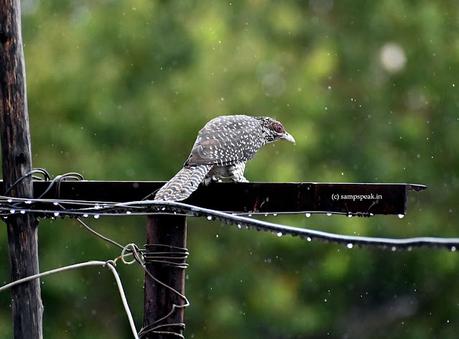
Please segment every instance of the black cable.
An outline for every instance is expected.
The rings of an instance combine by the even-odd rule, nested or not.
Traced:
[[[26,173],[16,180],[4,193],[4,195],[6,195],[16,186],[25,179],[30,176],[33,176],[33,174],[42,174],[44,178],[44,181],[48,181],[50,179],[50,175],[46,169],[40,168],[35,168],[30,171]]]
[[[187,204],[178,202],[156,201],[139,201],[122,203],[104,202],[94,202],[86,201],[84,207],[77,208],[79,201],[52,199],[23,199],[7,197],[0,197],[0,216],[6,217],[17,212],[24,213],[33,213],[43,217],[67,216],[72,217],[86,217],[93,216],[98,219],[101,215],[110,216],[116,216],[166,214],[204,217],[210,220],[218,220],[228,224],[235,225],[239,228],[245,227],[270,232],[280,236],[288,235],[297,236],[308,241],[317,240],[345,245],[349,248],[360,246],[376,247],[393,250],[404,249],[409,250],[419,247],[440,247],[455,251],[459,248],[459,238],[423,237],[403,238],[399,239],[376,237],[354,236],[337,234],[305,228],[301,228],[277,224]],[[64,209],[56,205],[64,205]],[[14,213],[10,211],[15,208]]]

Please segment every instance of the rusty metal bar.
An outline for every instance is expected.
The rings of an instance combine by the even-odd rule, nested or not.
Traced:
[[[315,183],[302,182],[298,183],[253,183],[217,183],[201,187],[185,202],[199,206],[224,211],[255,213],[297,213],[307,211],[313,212],[318,211],[348,213],[369,215],[388,214],[398,215],[406,213],[408,192],[425,190],[425,186],[421,185],[398,183]],[[165,182],[149,181],[80,181],[71,182],[62,182],[59,188],[56,184],[44,197],[52,198],[124,202],[129,201],[141,200],[161,187]],[[46,182],[34,181],[34,196],[38,197],[50,184]]]

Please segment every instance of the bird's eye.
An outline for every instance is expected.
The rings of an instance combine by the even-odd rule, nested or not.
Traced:
[[[284,131],[284,129],[282,125],[278,123],[273,123],[272,128],[276,133],[283,133]]]

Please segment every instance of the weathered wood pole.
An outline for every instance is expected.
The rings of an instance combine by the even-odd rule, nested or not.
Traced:
[[[24,59],[22,42],[20,0],[0,0],[0,118],[1,124],[0,128],[2,149],[4,189],[8,189],[19,178],[31,170],[31,151],[27,103]],[[7,226],[9,253],[11,268],[11,280],[17,279],[39,273],[37,237],[37,223],[33,216],[16,213],[8,217]],[[42,317],[43,309],[40,294],[40,284],[38,279],[12,288],[12,314],[15,339],[29,339],[42,338]],[[11,196],[27,198],[33,196],[32,177],[27,177],[13,188],[10,193]]]
[[[173,332],[179,334],[183,334],[184,327],[177,324],[184,324],[184,308],[174,308],[174,312],[170,313],[174,305],[183,305],[185,301],[179,296],[147,275],[145,276],[144,315],[144,327],[162,325],[157,331],[168,332]],[[186,217],[182,216],[160,215],[156,215],[148,217],[147,232],[147,249],[152,249],[163,252],[165,261],[171,261],[175,263],[184,263],[186,259],[180,260],[181,254],[169,254],[166,252],[176,252],[178,248],[186,248],[187,230]],[[147,264],[147,269],[153,274],[155,278],[169,286],[184,295],[185,285],[185,269],[158,262],[152,262]],[[175,338],[177,337],[169,334],[149,334],[142,338],[157,339],[166,339]],[[154,324],[154,322],[171,313],[166,319]]]

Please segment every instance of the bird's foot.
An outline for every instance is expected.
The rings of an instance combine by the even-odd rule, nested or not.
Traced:
[[[231,179],[233,182],[244,183],[250,182],[243,176],[240,176],[236,177],[232,177]]]
[[[204,186],[207,186],[212,183],[217,182],[222,182],[222,179],[220,178],[215,177],[217,176],[207,176],[209,177],[205,177],[203,181]]]

